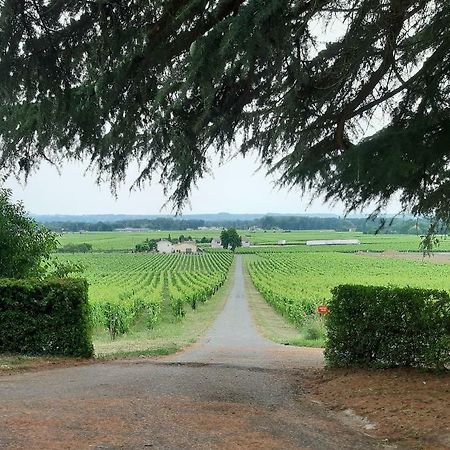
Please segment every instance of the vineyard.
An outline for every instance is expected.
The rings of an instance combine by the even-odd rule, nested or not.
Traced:
[[[94,325],[97,328],[107,329],[112,340],[130,330],[136,322],[144,322],[148,329],[155,327],[164,316],[179,320],[183,318],[187,308],[195,309],[198,304],[209,299],[225,281],[232,261],[232,255],[227,253],[200,255],[189,255],[175,254],[171,255],[151,254],[95,254],[82,254],[69,256],[69,260],[80,262],[86,267],[85,275],[90,284],[89,295]]]
[[[254,284],[269,304],[293,323],[298,326],[302,325],[306,319],[315,314],[317,305],[327,302],[330,297],[330,288],[342,284],[389,285],[432,288],[450,291],[450,265],[433,263],[428,261],[424,262],[386,258],[378,258],[340,253],[289,253],[275,252],[273,253],[261,253],[257,256],[248,256],[248,269]]]
[[[216,250],[198,255],[112,252],[77,254],[66,254],[63,258],[73,262],[79,262],[86,268],[84,275],[90,284],[89,297],[95,330],[107,339],[114,340],[125,333],[131,337],[136,330],[160,330],[159,323],[179,323],[189,310],[195,310],[198,305],[209,299],[226,280],[234,256],[230,251]],[[251,277],[255,286],[271,306],[299,328],[306,330],[315,320],[316,305],[328,302],[331,288],[340,284],[391,285],[431,288],[450,290],[450,265],[437,263],[427,260],[421,261],[368,256],[353,253],[363,247],[373,246],[379,251],[394,244],[398,250],[402,246],[413,248],[415,236],[365,236],[366,243],[359,246],[332,246],[310,247],[303,245],[272,247],[256,246],[240,250],[254,253],[244,256]]]

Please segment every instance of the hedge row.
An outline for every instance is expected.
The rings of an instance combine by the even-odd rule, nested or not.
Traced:
[[[434,290],[352,285],[341,285],[332,290],[333,297],[329,304],[330,313],[327,318],[327,341],[325,355],[328,365],[334,367],[356,366],[375,367],[408,367],[443,368],[450,363],[450,297],[447,292]]]
[[[41,354],[89,357],[93,355],[92,330],[88,300],[88,286],[86,280],[70,279],[38,281],[34,280],[15,280],[1,279],[0,284],[0,352],[8,352],[35,355]]]

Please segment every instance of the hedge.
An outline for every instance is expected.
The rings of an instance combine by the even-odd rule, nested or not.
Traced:
[[[422,289],[349,285],[342,285],[332,289],[332,298],[329,304],[330,313],[326,318],[327,336],[325,355],[328,366],[335,367],[362,366],[367,367],[406,367],[443,368],[450,364],[450,295],[444,291]]]
[[[0,279],[0,352],[17,353],[32,355],[59,355],[83,357],[89,357],[93,355],[92,330],[88,300],[88,285],[85,280],[75,279],[47,280],[43,281],[33,280],[18,280]]]

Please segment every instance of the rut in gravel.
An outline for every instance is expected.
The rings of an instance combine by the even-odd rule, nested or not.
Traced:
[[[238,255],[232,290],[224,308],[212,327],[201,341],[183,353],[156,360],[122,361],[16,375],[0,379],[0,448],[47,449],[141,449],[145,448],[172,449],[369,449],[380,447],[377,442],[359,432],[348,428],[320,406],[309,401],[302,389],[302,373],[312,367],[319,367],[323,364],[321,350],[284,347],[270,342],[256,334],[245,293],[242,258]]]

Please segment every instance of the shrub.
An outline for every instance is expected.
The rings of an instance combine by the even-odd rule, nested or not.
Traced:
[[[327,340],[325,356],[329,366],[405,367],[444,368],[450,361],[450,295],[444,291],[406,288],[343,285],[332,289],[333,297],[329,304],[330,312],[326,320],[327,330]]]
[[[43,354],[89,357],[93,354],[91,321],[88,300],[88,286],[86,280],[76,279],[52,280],[14,280],[2,279],[0,283],[0,352],[7,352],[38,355]]]
[[[306,339],[311,340],[317,340],[324,339],[325,335],[325,329],[323,323],[321,319],[317,319],[313,320],[309,319],[305,324],[303,328],[304,330],[304,335]]]
[[[58,252],[63,253],[87,253],[91,252],[93,248],[92,244],[88,243],[83,243],[77,244],[69,243],[57,249]]]
[[[146,252],[155,251],[157,248],[157,240],[153,239],[148,239],[148,238],[142,243],[136,244],[135,248],[135,252]]]

